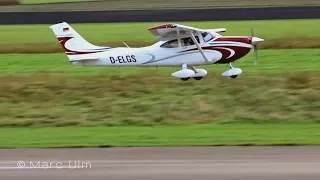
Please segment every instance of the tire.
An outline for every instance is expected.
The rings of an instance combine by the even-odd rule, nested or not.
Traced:
[[[181,78],[181,80],[186,81],[190,79],[190,77],[186,77],[188,78]]]
[[[200,80],[204,77],[194,77],[195,80]]]

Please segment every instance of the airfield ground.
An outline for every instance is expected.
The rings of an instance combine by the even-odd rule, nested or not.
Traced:
[[[86,146],[109,145],[121,146],[140,145],[182,145],[239,144],[320,144],[317,139],[319,130],[320,75],[319,52],[315,47],[319,47],[319,20],[290,20],[284,21],[210,22],[188,22],[183,24],[206,28],[227,27],[227,35],[250,35],[250,27],[256,27],[256,35],[267,40],[261,47],[257,66],[253,65],[251,52],[241,60],[237,61],[233,66],[242,68],[244,73],[236,79],[221,77],[221,73],[227,69],[227,65],[203,66],[210,74],[201,81],[192,80],[184,82],[169,75],[180,68],[123,68],[77,67],[66,62],[67,58],[61,50],[55,37],[47,25],[33,25],[0,26],[0,51],[5,54],[0,54],[0,115],[1,137],[12,140],[7,143],[3,140],[0,146],[32,147],[81,145]],[[158,23],[124,23],[122,24],[75,24],[76,30],[88,40],[95,44],[117,45],[124,41],[133,47],[153,43],[154,37],[145,29]],[[74,126],[70,127],[42,129],[42,127],[60,127],[62,126]],[[84,130],[81,126],[95,126]],[[303,27],[303,30],[293,31],[294,29]],[[20,127],[13,130],[7,127]],[[43,52],[60,52],[47,54]],[[210,124],[201,126],[195,124]],[[44,136],[39,134],[49,132]]]
[[[144,147],[131,148],[127,146],[151,146],[270,145],[320,145],[320,121],[319,117],[320,101],[319,20],[287,20],[289,21],[205,22],[189,22],[185,24],[203,27],[226,27],[228,35],[250,35],[250,27],[256,27],[256,35],[267,39],[260,47],[258,65],[254,67],[251,53],[233,65],[243,69],[244,73],[237,79],[223,78],[220,74],[228,67],[224,65],[202,66],[210,72],[208,76],[201,81],[194,80],[183,82],[170,76],[177,68],[119,68],[75,67],[68,63],[48,25],[22,26],[0,26],[0,155],[0,174],[3,179],[18,179],[47,180],[75,178],[81,180],[93,179],[136,180],[190,179],[263,180],[319,180],[319,146],[275,147]],[[124,40],[131,46],[141,46],[153,43],[153,38],[146,28],[159,23],[125,23],[123,24],[78,24],[74,26],[83,36],[94,44],[121,45]],[[95,2],[90,8],[87,2],[72,4],[53,4],[0,7],[0,11],[30,11],[63,10],[134,9],[141,8],[141,2],[147,8],[153,7],[166,9],[166,4],[172,8],[180,1],[157,1],[127,0]],[[232,0],[205,0],[193,1],[185,0],[182,8],[195,7],[211,7],[220,4],[222,8],[232,5],[238,7],[251,7],[272,4],[276,6],[287,5],[319,5],[319,0],[283,0],[279,1],[247,0],[236,2]],[[17,161],[50,163],[61,162],[66,165],[69,160],[91,162],[92,168],[66,169],[25,169],[17,168]],[[109,147],[111,146],[125,146],[126,148],[20,149],[3,149],[1,148],[53,147]],[[41,2],[48,2],[52,0],[25,0],[24,3]]]
[[[239,146],[272,145],[316,145],[320,144],[320,124],[312,123],[286,123],[252,124],[234,123],[236,124],[224,124],[184,125],[158,126],[140,127],[136,126],[114,127],[66,127],[20,128],[1,128],[0,135],[0,148],[50,148],[65,147],[69,148],[82,147],[129,147],[150,146],[154,147],[167,146],[216,146],[235,145]]]
[[[135,148],[105,148],[63,149],[20,149],[0,150],[0,174],[3,179],[19,180],[23,177],[24,179],[37,180],[75,179],[79,180],[98,179],[127,180],[161,180],[165,179],[186,180],[194,180],[195,177],[204,180],[220,179],[227,180],[302,180],[318,180],[320,175],[319,167],[320,151],[320,147],[309,147],[187,147],[165,147]],[[16,164],[20,161],[24,162],[26,167],[30,167],[31,162],[35,167],[39,161],[39,168],[17,168]],[[61,167],[61,165],[65,167],[58,169],[54,167]],[[53,163],[47,166],[46,163]]]
[[[0,126],[28,126],[103,125],[111,126],[120,125],[141,125],[182,124],[228,122],[258,123],[271,122],[319,122],[319,93],[320,85],[318,55],[317,49],[292,50],[261,50],[257,66],[253,65],[251,53],[244,60],[234,63],[234,67],[241,67],[244,72],[238,79],[222,77],[221,73],[227,69],[227,65],[202,66],[210,72],[206,78],[200,81],[191,80],[186,82],[171,77],[171,73],[178,70],[178,67],[174,68],[100,67],[90,67],[74,66],[67,62],[65,54],[37,54],[1,55],[1,74],[0,78],[1,94],[0,112],[3,116],[0,122]]]

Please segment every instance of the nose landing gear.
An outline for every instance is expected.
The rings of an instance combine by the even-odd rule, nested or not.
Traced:
[[[242,70],[239,68],[234,68],[231,63],[230,61],[229,64],[230,69],[226,71],[223,73],[222,72],[222,76],[226,76],[228,77],[235,78],[242,73]]]

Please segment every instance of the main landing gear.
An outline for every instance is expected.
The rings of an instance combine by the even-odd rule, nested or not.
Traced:
[[[191,70],[190,68],[189,70],[187,64],[182,64],[182,69],[179,71],[172,73],[172,76],[179,78],[184,81],[186,81],[190,79],[190,78],[194,78],[196,80],[200,80],[205,76],[207,75],[207,71],[204,69],[197,69],[193,66],[191,66]]]
[[[194,77],[195,80],[200,80],[204,77]]]
[[[242,73],[242,70],[239,68],[234,68],[231,63],[230,61],[229,64],[230,69],[226,71],[223,73],[222,72],[222,76],[226,76],[228,77],[235,78]]]
[[[204,69],[197,69],[193,66],[191,66],[191,70],[190,68],[189,70],[187,64],[183,64],[182,67],[182,69],[176,72],[172,73],[172,76],[179,78],[184,81],[186,81],[190,79],[190,78],[194,78],[195,80],[199,80],[203,79],[203,77],[207,75],[207,71]],[[229,69],[223,73],[222,72],[222,76],[226,76],[231,78],[235,78],[242,73],[242,70],[239,68],[234,68],[230,61],[229,65]]]
[[[196,80],[200,80],[204,77],[202,76],[198,76],[200,77],[192,77]],[[186,77],[188,78],[181,78],[181,80],[186,81],[190,79],[190,77]]]

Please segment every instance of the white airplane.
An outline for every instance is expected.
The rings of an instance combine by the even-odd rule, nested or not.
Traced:
[[[256,45],[265,40],[260,38],[252,36],[223,36],[217,33],[226,31],[226,28],[214,29],[202,29],[176,24],[164,24],[147,29],[156,37],[157,42],[150,46],[138,48],[130,48],[124,41],[125,47],[106,47],[96,46],[88,42],[80,35],[66,22],[51,25],[50,27],[58,39],[70,62],[75,65],[88,66],[154,66],[158,67],[165,66],[181,66],[182,70],[172,73],[172,76],[179,78],[185,81],[191,78],[201,80],[208,72],[204,69],[196,69],[194,65],[229,64],[230,68],[221,75],[235,78],[243,72],[240,68],[234,68],[231,63],[243,57],[252,49],[255,53]]]

